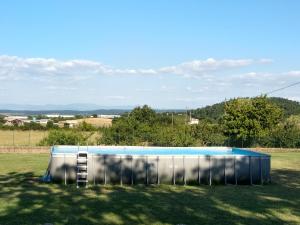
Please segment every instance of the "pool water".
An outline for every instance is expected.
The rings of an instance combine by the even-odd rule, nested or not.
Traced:
[[[235,148],[219,147],[211,147],[207,148],[203,147],[152,147],[130,146],[54,146],[52,149],[52,154],[60,154],[60,153],[64,154],[68,153],[73,154],[79,151],[86,151],[91,154],[112,155],[205,155],[209,156],[218,155],[222,155],[226,156],[226,155],[249,156],[264,156],[265,154],[260,153],[242,149]]]

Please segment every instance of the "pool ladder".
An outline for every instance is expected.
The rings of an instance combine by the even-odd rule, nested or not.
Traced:
[[[77,156],[77,175],[76,173],[77,188],[79,188],[81,186],[87,187],[88,183],[88,152],[86,151],[78,151]]]

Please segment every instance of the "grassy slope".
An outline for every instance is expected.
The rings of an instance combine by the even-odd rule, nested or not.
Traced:
[[[73,185],[67,186],[56,184],[42,184],[38,180],[46,168],[48,160],[48,155],[42,154],[6,154],[0,155],[0,224],[42,224],[46,223],[61,224],[95,224],[99,223],[116,224],[150,224],[154,223],[163,224],[256,224],[300,224],[300,153],[272,153],[272,174],[273,184],[264,186],[185,186],[173,186],[163,185],[158,187],[152,186],[127,186],[123,187],[117,186],[101,186],[85,189],[76,189]]]

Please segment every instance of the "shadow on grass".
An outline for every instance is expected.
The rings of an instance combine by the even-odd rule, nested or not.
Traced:
[[[0,224],[43,224],[47,223],[58,224],[151,224],[155,223],[166,224],[273,224],[300,224],[300,218],[300,180],[299,171],[287,170],[274,170],[272,174],[272,184],[264,186],[193,186],[173,186],[169,185],[151,186],[138,185],[130,186],[96,186],[85,189],[76,189],[75,185],[43,184],[31,173],[11,173],[4,175],[0,175]]]

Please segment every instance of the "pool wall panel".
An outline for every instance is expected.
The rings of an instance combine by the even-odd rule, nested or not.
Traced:
[[[213,183],[224,183],[225,179],[225,171],[224,156],[215,156],[211,157],[211,178]]]
[[[159,182],[163,184],[173,184],[173,157],[171,156],[160,156],[159,159],[158,172]]]
[[[146,183],[149,184],[157,184],[157,177],[158,179],[157,174],[158,170],[157,163],[158,161],[157,156],[148,156],[147,159],[147,176]]]
[[[237,180],[238,185],[239,184],[248,184],[250,180],[249,165],[249,157],[245,156],[236,156],[235,159],[236,159],[235,168]]]
[[[133,182],[133,177],[132,160],[132,156],[123,156],[122,159],[122,184],[132,184]]]
[[[65,155],[64,159],[64,163],[66,170],[66,182],[69,183],[73,183],[76,179],[76,172],[77,156],[71,155]]]
[[[199,169],[200,179],[200,183],[203,184],[209,184],[210,172],[210,157],[208,156],[200,156]]]
[[[230,156],[225,156],[225,172],[226,184],[235,184],[235,172],[234,167],[235,161],[234,157]],[[225,181],[224,182],[225,184]]]
[[[135,184],[142,183],[140,184],[146,183],[146,156],[134,156],[132,160],[133,168],[132,166],[133,172],[133,183]]]
[[[260,157],[251,157],[251,167],[252,183],[255,184],[260,184]]]
[[[196,156],[197,157],[186,156],[185,159],[185,180],[187,184],[198,184],[199,182],[199,163],[200,157]]]
[[[93,158],[94,166],[93,164],[94,170],[94,176],[91,180],[90,174],[89,177],[89,181],[92,181],[96,183],[94,184],[105,184],[105,156],[103,155],[94,155]],[[89,172],[90,170],[90,165],[89,167]]]
[[[107,183],[112,184],[120,184],[121,176],[121,160],[120,156],[108,155],[106,155],[105,160],[106,181]]]
[[[50,173],[52,177],[53,181],[57,182],[65,180],[64,179],[64,156],[62,155],[56,155],[52,157],[50,169]]]

